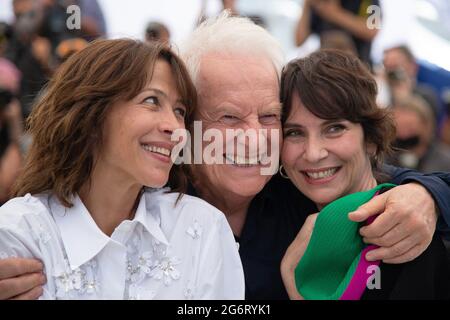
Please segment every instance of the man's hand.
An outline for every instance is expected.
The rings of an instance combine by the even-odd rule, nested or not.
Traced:
[[[281,263],[281,273],[284,285],[289,296],[290,300],[303,300],[303,297],[299,293],[296,286],[295,279],[295,269],[303,256],[309,243],[314,227],[318,214],[313,214],[308,217],[294,240],[288,248],[285,254]]]
[[[368,261],[382,260],[386,263],[397,264],[408,262],[413,260],[423,253],[430,244],[432,240],[436,226],[438,216],[434,201],[432,197],[424,187],[417,183],[409,183],[409,184],[398,186],[374,198],[354,212],[349,214],[349,219],[353,221],[360,222],[367,220],[371,216],[380,214],[371,225],[361,228],[360,232],[365,242],[377,245],[379,248],[368,253],[366,257]]]
[[[31,300],[39,298],[42,295],[43,291],[42,285],[44,285],[46,281],[45,277],[42,272],[44,267],[40,261],[32,259],[12,258],[0,259],[0,300],[8,299],[27,300]]]

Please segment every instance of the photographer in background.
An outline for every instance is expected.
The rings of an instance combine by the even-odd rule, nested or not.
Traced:
[[[41,35],[51,40],[53,51],[63,41],[74,38],[81,38],[89,42],[101,37],[105,37],[107,32],[105,19],[101,8],[99,4],[96,0],[40,0],[43,4],[44,15],[40,30]],[[81,22],[80,29],[70,29],[66,27],[67,20],[69,16],[67,12],[67,8],[73,5],[80,6],[81,18],[80,16]]]
[[[6,24],[0,24],[0,86],[2,107],[6,109],[6,117],[9,122],[9,132],[12,140],[19,144],[23,144],[23,125],[22,110],[18,98],[20,91],[22,75],[21,73],[12,61],[4,57],[4,54],[9,44],[9,39],[11,39],[11,28]]]
[[[442,142],[449,146],[450,148],[450,88],[446,90],[445,90],[443,94],[443,98],[446,111],[446,116],[443,122],[441,134]]]
[[[374,5],[379,6],[379,0],[305,0],[304,3],[301,16],[297,24],[295,36],[295,42],[297,46],[301,46],[311,34],[317,34],[322,38],[323,34],[330,31],[342,31],[350,36],[358,53],[359,58],[366,63],[370,63],[370,54],[372,41],[378,32],[377,28],[370,29],[367,24],[369,16],[368,10],[369,6]]]
[[[11,187],[15,181],[20,169],[22,165],[22,155],[25,150],[21,148],[22,144],[25,148],[25,140],[23,132],[23,123],[22,112],[19,101],[15,96],[19,91],[21,79],[21,74],[14,64],[3,56],[11,38],[11,30],[9,26],[1,23],[0,28],[0,205],[8,200]]]
[[[13,0],[13,7],[15,19],[12,25],[12,35],[8,42],[5,55],[19,70],[21,74],[20,88],[18,92],[23,117],[26,118],[30,112],[34,99],[52,74],[53,68],[53,63],[51,41],[40,33],[44,15],[43,1],[25,0]]]
[[[442,117],[443,111],[436,91],[431,86],[417,82],[418,65],[414,56],[411,51],[407,46],[402,45],[400,46],[393,47],[384,51],[383,63],[385,71],[385,75],[391,94],[392,101],[394,105],[399,100],[406,99],[413,95],[417,95],[424,99],[431,109],[436,123],[439,123],[440,118]]]
[[[14,129],[18,115],[20,118],[20,107],[18,102],[10,91],[6,89],[0,88],[0,205],[10,199],[10,190],[15,181],[22,166],[22,157],[18,141],[19,137],[15,137]]]
[[[441,171],[450,172],[450,147],[438,141],[435,137],[435,132],[436,122],[432,110],[422,98],[416,95],[397,100],[393,106],[393,111],[396,128],[396,140],[394,145],[398,151],[395,154],[395,158],[390,161],[393,165],[414,169],[426,173]]]

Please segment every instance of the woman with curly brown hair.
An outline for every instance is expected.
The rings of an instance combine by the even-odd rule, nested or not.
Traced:
[[[41,259],[47,279],[42,298],[49,299],[239,299],[245,295],[242,267],[232,233],[223,214],[202,200],[174,192],[183,190],[185,182],[178,167],[173,167],[175,142],[170,139],[175,130],[184,129],[196,104],[196,91],[182,62],[174,53],[161,45],[123,39],[97,41],[70,58],[60,68],[48,86],[47,91],[34,108],[28,123],[33,142],[23,171],[15,187],[15,198],[0,208],[0,258],[16,256]],[[169,180],[173,189],[171,193],[162,188]]]

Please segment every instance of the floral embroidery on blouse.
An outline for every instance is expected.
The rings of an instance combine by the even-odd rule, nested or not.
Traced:
[[[136,259],[136,256],[129,256],[127,262],[127,281],[134,283],[141,281],[147,276],[149,275],[153,267],[154,262],[153,261],[153,252],[147,251],[139,255]]]
[[[38,231],[38,238],[43,244],[47,244],[51,239],[51,237],[48,231],[44,228],[42,224],[39,224]]]
[[[65,271],[59,274],[54,276],[56,287],[56,298],[64,299],[67,298],[75,298],[81,294],[92,294],[99,291],[99,284],[96,278],[96,274],[97,264],[95,260],[92,260],[73,270],[69,267],[69,263],[66,259],[65,264]]]
[[[195,299],[205,297],[211,298],[242,299],[244,295],[244,278],[238,255],[232,242],[232,234],[222,213],[199,200],[186,196],[175,206],[177,195],[159,191],[144,194],[140,200],[135,219],[122,222],[108,239],[100,232],[93,219],[89,219],[89,213],[78,195],[73,196],[74,207],[66,208],[51,192],[14,199],[3,206],[0,215],[0,260],[15,256],[40,258],[48,281],[43,287],[42,299]],[[225,258],[231,267],[220,265]],[[207,275],[201,270],[209,270]]]
[[[202,233],[202,226],[197,222],[199,221],[195,220],[194,221],[193,225],[188,228],[186,232],[187,232],[188,236],[189,235],[194,239],[199,239]]]
[[[162,243],[155,239],[152,239],[152,250],[139,253],[138,245],[143,243],[136,234],[128,243],[127,252],[127,281],[131,283],[129,289],[129,299],[138,299],[143,296],[147,298],[152,295],[151,292],[144,293],[143,289],[139,285],[142,281],[148,277],[158,280],[163,280],[163,282],[167,287],[171,284],[173,280],[177,280],[180,278],[181,274],[176,266],[182,262],[178,257],[170,255],[170,251],[165,244]]]
[[[129,288],[129,300],[150,300],[154,298],[156,294],[155,291],[144,288],[135,284],[131,284]]]
[[[175,266],[181,263],[180,259],[174,256],[175,257],[163,257],[155,262],[155,267],[149,275],[155,279],[160,280],[162,279],[165,285],[168,286],[172,283],[172,280],[178,280],[180,277],[180,273]]]
[[[188,281],[187,285],[184,291],[184,295],[187,300],[190,300],[194,298],[194,295],[195,287],[193,286],[191,281]]]
[[[165,256],[166,254],[166,245],[158,241],[157,239],[153,238],[152,241],[152,245],[153,251],[156,257],[157,256]]]

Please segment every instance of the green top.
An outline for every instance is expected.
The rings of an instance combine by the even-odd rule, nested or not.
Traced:
[[[380,189],[396,187],[392,184],[382,184],[368,191],[354,193],[335,200],[322,209],[317,218],[309,244],[295,271],[296,288],[305,299],[324,300],[336,300],[340,298],[349,284],[360,259],[361,252],[366,246],[359,233],[361,223],[354,222],[348,219],[348,214],[370,200]]]

